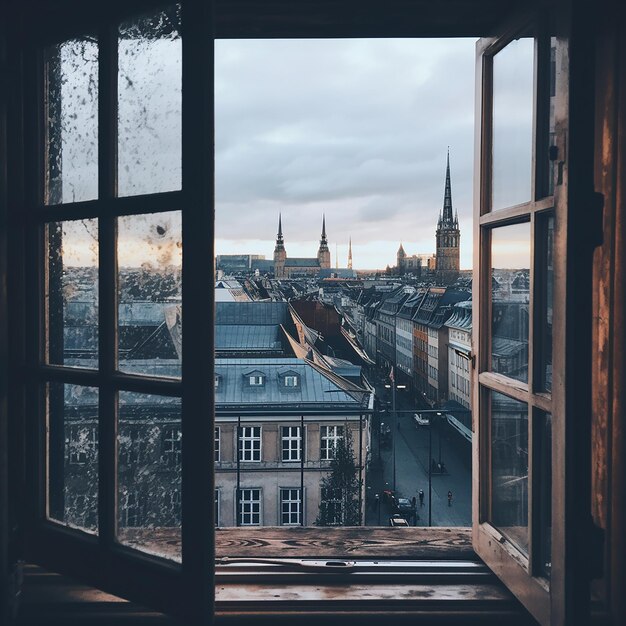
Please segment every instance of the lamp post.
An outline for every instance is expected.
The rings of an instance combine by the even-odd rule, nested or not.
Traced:
[[[432,467],[433,463],[432,456],[432,430],[435,419],[441,417],[442,413],[438,412],[432,416],[429,426],[429,459],[428,470],[429,484],[428,488],[429,494],[429,527],[432,526]],[[439,465],[441,468],[441,433],[439,430]]]
[[[395,493],[396,487],[396,436],[398,428],[396,405],[396,389],[405,389],[407,385],[396,385],[393,376],[393,371],[390,379],[393,384],[385,384],[386,389],[392,388],[392,407],[393,417],[392,440],[392,455],[393,477],[392,483],[393,485],[393,490]]]

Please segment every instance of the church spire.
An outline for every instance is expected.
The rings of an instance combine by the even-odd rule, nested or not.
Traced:
[[[326,233],[325,220],[325,213],[323,216],[323,220],[321,236],[320,243],[320,251],[328,249],[328,245]]]
[[[348,262],[348,266],[347,264],[348,269],[352,269],[352,255],[351,236],[349,239]]]
[[[278,230],[275,247],[275,252],[282,250],[284,250],[284,242],[282,230],[282,216],[279,212],[279,217]]]
[[[444,225],[452,226],[454,222],[452,207],[451,186],[450,171],[449,148],[448,146],[446,173],[445,187],[443,211],[442,221]]]

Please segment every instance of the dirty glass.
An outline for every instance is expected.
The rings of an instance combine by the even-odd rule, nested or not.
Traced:
[[[98,225],[95,219],[48,223],[47,228],[48,254],[47,293],[48,334],[48,361],[54,364],[96,368],[98,364]]]
[[[170,191],[181,189],[181,128],[182,42],[180,34],[180,7],[176,5],[158,13],[140,17],[124,23],[119,28],[118,108],[118,194],[122,196]]]
[[[534,38],[525,37],[513,41],[495,55],[493,59],[492,194],[492,206],[494,210],[519,204],[531,200],[532,184],[532,164],[534,95]]]
[[[173,377],[180,376],[182,340],[182,296],[181,283],[182,249],[181,214],[177,211],[163,213],[118,217],[119,359],[119,369],[126,372]]]
[[[530,224],[524,223],[496,228],[491,231],[491,300],[491,329],[492,371],[524,382],[528,382],[528,346],[530,291]]]
[[[119,392],[118,428],[118,541],[136,549],[177,561],[181,560],[181,479],[182,443],[181,402],[179,398],[131,392]]]
[[[551,544],[552,522],[552,414],[538,411],[535,420],[536,440],[537,450],[534,454],[535,461],[538,465],[538,472],[539,479],[536,483],[538,491],[538,518],[539,522],[538,529],[539,542],[537,564],[539,574],[549,579],[551,570]]]
[[[95,38],[84,37],[69,40],[46,49],[46,99],[47,103],[46,130],[46,204],[54,204],[89,200],[97,198],[98,190],[98,46]]]
[[[47,390],[48,416],[48,516],[55,521],[92,533],[98,532],[98,392],[96,388],[60,383],[50,383]]]
[[[538,358],[538,388],[550,392],[552,388],[552,376],[553,372],[552,357],[553,329],[553,304],[554,282],[554,249],[555,219],[553,214],[536,219],[541,232],[541,255],[540,266],[541,272],[538,278],[540,282],[540,322],[537,335],[538,343],[535,348]]]
[[[523,552],[528,553],[529,538],[528,533],[528,407],[526,403],[515,400],[505,395],[492,391],[490,408],[491,424],[491,522]]]

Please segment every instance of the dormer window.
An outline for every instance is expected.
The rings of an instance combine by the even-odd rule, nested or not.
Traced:
[[[286,375],[284,378],[284,383],[285,387],[289,387],[293,388],[298,387],[299,383],[298,376],[296,375]]]
[[[217,390],[220,386],[221,380],[221,376],[217,374],[216,374],[214,378],[214,389]]]
[[[250,387],[251,386],[262,386],[264,383],[264,376],[260,374],[253,374],[255,375],[250,375],[248,378]]]

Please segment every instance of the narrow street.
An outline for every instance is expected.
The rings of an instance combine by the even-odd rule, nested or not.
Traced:
[[[406,391],[399,389],[396,393],[397,422],[391,410],[391,403],[373,418],[371,463],[366,474],[366,504],[365,519],[366,525],[388,525],[392,511],[382,495],[384,490],[395,490],[397,497],[416,498],[418,520],[409,520],[412,525],[429,526],[429,436],[432,427],[431,458],[437,463],[441,460],[445,468],[445,473],[432,472],[432,526],[471,526],[471,468],[459,446],[468,445],[457,441],[446,422],[429,426],[418,426],[413,418],[414,413],[426,407],[417,405]],[[382,385],[376,384],[376,393],[383,403],[391,399],[391,392]],[[390,425],[390,434],[381,440],[379,422]],[[418,493],[421,488],[424,493],[424,504],[420,506]],[[452,491],[452,502],[448,504],[448,491]],[[393,445],[395,437],[395,472]]]

